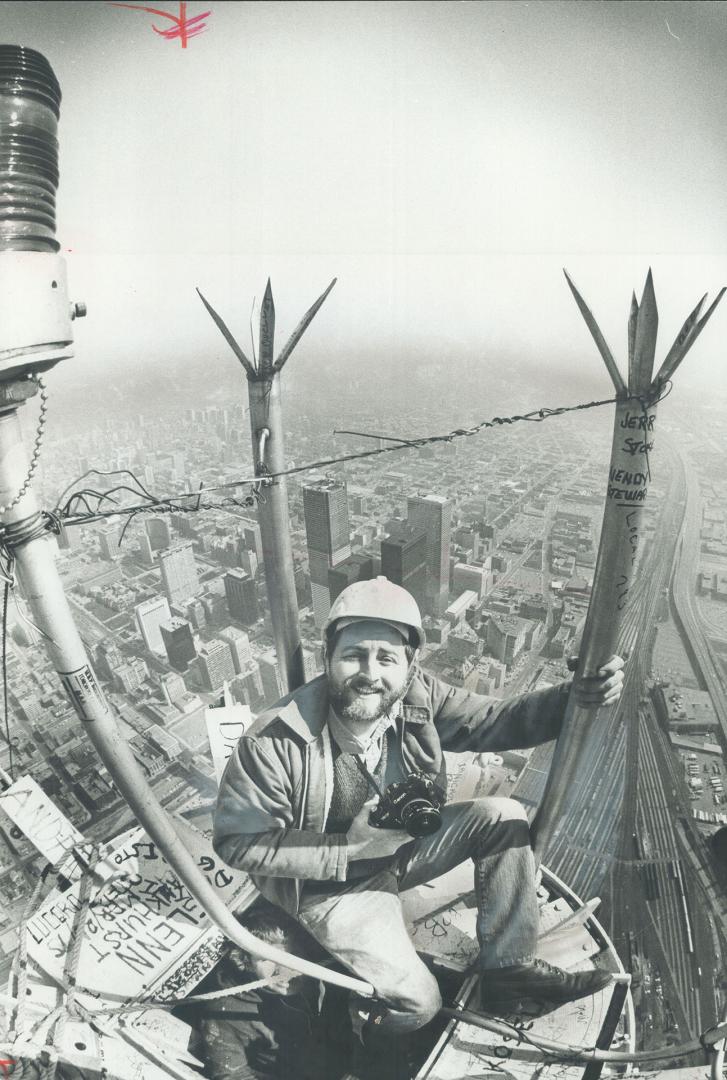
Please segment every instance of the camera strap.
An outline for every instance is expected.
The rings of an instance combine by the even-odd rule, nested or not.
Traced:
[[[380,798],[383,798],[383,790],[379,783],[367,767],[364,761],[360,755],[354,755],[354,759],[359,770]],[[382,755],[385,751],[382,746]]]

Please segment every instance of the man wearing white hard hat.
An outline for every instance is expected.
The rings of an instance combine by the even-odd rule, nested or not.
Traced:
[[[403,920],[399,893],[441,875],[469,858],[474,861],[483,1006],[497,1010],[529,996],[553,1005],[597,992],[611,977],[601,971],[566,972],[534,959],[539,920],[535,884],[535,866],[525,809],[514,799],[489,797],[445,805],[443,751],[495,751],[528,747],[554,739],[559,732],[571,683],[565,683],[503,702],[449,686],[417,667],[417,655],[425,640],[419,608],[408,591],[382,577],[349,585],[333,603],[324,631],[325,672],[263,713],[232,754],[220,788],[214,832],[216,850],[229,865],[248,871],[263,895],[296,917],[330,954],[377,990],[378,1006],[363,1033],[374,1042],[418,1029],[435,1016],[441,1004],[437,982],[417,955]],[[621,694],[623,660],[613,656],[594,680],[575,676],[578,704],[595,708],[615,704]]]

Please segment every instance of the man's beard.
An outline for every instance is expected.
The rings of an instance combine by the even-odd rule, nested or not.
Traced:
[[[337,716],[342,720],[371,723],[381,719],[405,693],[406,685],[397,690],[384,691],[371,696],[377,701],[377,707],[373,710],[366,704],[367,696],[359,696],[350,685],[339,688],[335,688],[329,684],[329,691],[330,703]]]

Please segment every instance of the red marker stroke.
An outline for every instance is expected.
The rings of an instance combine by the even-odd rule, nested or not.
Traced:
[[[163,10],[142,5],[118,2],[118,0],[110,0],[111,5],[139,11],[169,19],[174,24],[170,27],[162,29],[152,24],[152,30],[167,40],[180,39],[182,48],[187,48],[188,39],[202,33],[206,28],[204,21],[212,12],[207,11],[188,19],[186,12],[187,6],[186,0],[180,0],[178,16]]]

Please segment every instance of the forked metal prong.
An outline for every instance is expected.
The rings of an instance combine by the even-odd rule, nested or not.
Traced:
[[[695,342],[725,293],[727,287],[723,287],[704,315],[697,322],[697,317],[706,296],[702,298],[697,306],[687,319],[674,344],[667,355],[656,377],[656,383],[663,383],[669,380]]]
[[[663,374],[668,370],[674,371],[673,362],[680,363],[685,345],[696,324],[707,294],[705,293],[685,321],[657,373],[655,381],[664,381],[668,377]]]
[[[638,314],[638,302],[634,291],[632,297],[628,325],[628,362],[630,371],[633,364],[635,343],[636,325]]]
[[[270,279],[268,278],[261,306],[260,315],[259,356],[258,361],[260,374],[264,376],[271,376],[273,369],[274,333],[275,329],[275,310]]]
[[[593,315],[566,270],[563,271],[569,286],[588,328],[603,359],[618,395],[623,395],[627,393],[627,387],[621,375],[608,345]]]
[[[649,389],[652,377],[658,326],[658,314],[651,270],[649,268],[636,320],[633,358],[629,368],[629,391],[633,394],[643,394]]]
[[[196,290],[205,307],[230,347],[244,368],[249,377],[255,377],[255,370],[222,318],[209,303],[201,292],[198,287]]]
[[[334,278],[326,289],[305,314],[294,330],[278,357],[273,366],[274,371],[280,371],[286,362],[305,331],[310,324],[319,309],[336,283],[337,278]]]

